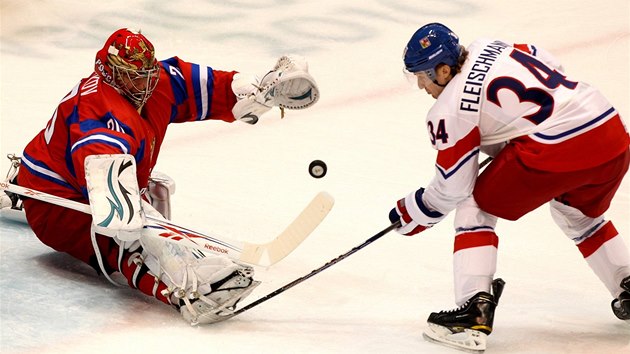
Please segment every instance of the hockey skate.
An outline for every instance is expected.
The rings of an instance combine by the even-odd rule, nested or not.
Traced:
[[[620,294],[618,298],[614,299],[611,304],[612,310],[616,317],[622,320],[628,321],[630,324],[630,275],[622,280],[621,287],[625,290]]]
[[[250,294],[261,282],[252,280],[253,272],[253,268],[244,268],[236,271],[227,277],[215,283],[211,284],[212,289],[210,293],[205,295],[199,294],[192,294],[196,298],[183,297],[179,299],[179,304],[180,312],[185,320],[189,321],[192,325],[205,324],[209,324],[225,320],[231,318],[234,314],[238,302]]]
[[[476,294],[463,305],[456,309],[448,311],[443,311],[431,313],[427,321],[428,327],[422,335],[426,340],[461,350],[473,353],[483,353],[486,348],[486,338],[492,331],[494,316],[494,312],[502,292],[505,282],[501,279],[495,279],[492,284],[492,294],[485,292],[480,292]]]
[[[26,217],[22,205],[22,201],[17,194],[5,190],[0,192],[0,216],[5,219],[26,223]],[[4,180],[6,182],[15,184],[21,161],[20,157],[13,154],[8,154],[7,158],[11,161],[11,165]]]

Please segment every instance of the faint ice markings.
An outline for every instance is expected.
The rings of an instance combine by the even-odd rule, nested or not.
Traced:
[[[292,11],[290,7],[304,5],[299,1],[278,1],[270,0],[266,3],[260,3],[243,11],[239,25],[217,32],[209,32],[205,38],[213,42],[241,46],[244,41],[254,44],[271,54],[278,54],[288,51],[307,55],[329,47],[331,43],[346,44],[362,42],[377,37],[386,26],[410,23],[419,25],[425,22],[435,21],[436,16],[450,17],[469,16],[479,9],[471,1],[461,0],[440,1],[436,0],[423,2],[411,1],[367,0],[356,5],[351,1],[326,4],[317,7],[318,11],[313,11],[307,16],[296,16],[295,13],[304,13],[304,11]],[[281,3],[283,11],[274,11],[264,19],[265,11],[272,8]],[[228,5],[244,5],[251,1],[243,0],[226,1]],[[256,21],[251,20],[252,15],[256,17]],[[249,22],[253,25],[245,27]]]
[[[341,45],[364,42],[376,37],[393,25],[419,24],[437,20],[441,17],[455,17],[469,16],[480,9],[470,0],[428,0],[424,1],[384,0],[343,1],[323,0],[317,3],[294,0],[192,0],[183,7],[181,3],[169,1],[147,1],[130,8],[122,2],[114,1],[106,6],[82,4],[66,11],[55,8],[40,10],[51,13],[44,21],[20,21],[9,27],[4,27],[0,35],[2,41],[1,52],[26,57],[50,57],[56,50],[73,49],[94,49],[100,46],[106,34],[124,26],[143,29],[159,42],[174,38],[190,38],[206,40],[231,47],[243,47],[244,43],[254,45],[257,52],[265,52],[275,55],[281,52],[292,51],[308,54],[322,50],[332,43]]]
[[[434,0],[412,1],[407,1],[373,0],[381,5],[405,15],[411,15],[422,22],[431,21],[431,17],[437,16],[452,17],[467,17],[478,11],[479,7],[472,0]]]
[[[221,1],[221,5],[250,10],[255,9],[260,9],[274,7],[285,7],[296,3],[296,0],[225,0]],[[209,0],[211,3],[216,1]]]

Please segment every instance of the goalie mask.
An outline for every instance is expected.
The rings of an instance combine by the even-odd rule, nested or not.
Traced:
[[[105,82],[114,87],[126,97],[135,107],[141,108],[151,95],[158,82],[160,69],[156,59],[153,45],[141,33],[126,29],[119,29],[110,36],[102,49],[97,52],[95,63],[95,70]]]
[[[452,67],[457,65],[462,48],[459,44],[459,39],[457,35],[444,25],[437,23],[430,23],[419,28],[413,35],[406,46],[404,51],[403,58],[405,66],[405,71],[412,73],[425,72],[430,80],[435,80],[435,70],[436,66],[442,63]]]

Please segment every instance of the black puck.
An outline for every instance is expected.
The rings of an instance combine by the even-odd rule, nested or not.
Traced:
[[[312,177],[317,178],[321,178],[325,176],[327,172],[327,166],[323,161],[319,160],[313,160],[309,165],[309,173]]]

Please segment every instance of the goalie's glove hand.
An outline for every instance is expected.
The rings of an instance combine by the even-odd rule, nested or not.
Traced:
[[[259,117],[275,106],[288,109],[302,109],[310,107],[318,101],[319,97],[318,87],[314,79],[308,72],[308,64],[303,57],[296,55],[285,55],[278,59],[273,69],[259,80],[254,76],[239,73],[234,76],[232,84],[232,89],[238,100],[232,110],[235,119],[254,124],[258,121]]]
[[[308,72],[308,63],[304,57],[294,54],[289,54],[279,58],[274,68],[265,75],[261,81],[261,89],[267,99],[271,98],[271,100],[275,106],[288,109],[305,109],[315,104],[319,99],[319,90],[316,81]]]
[[[443,214],[429,209],[424,203],[422,199],[424,188],[420,188],[397,202],[396,207],[391,210],[389,214],[389,218],[392,223],[400,222],[400,227],[395,230],[402,235],[411,236],[417,234],[433,226],[444,218]]]

